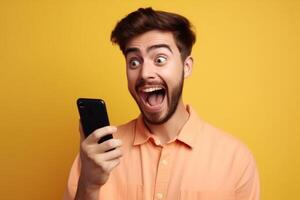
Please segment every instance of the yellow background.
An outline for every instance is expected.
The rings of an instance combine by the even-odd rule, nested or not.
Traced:
[[[225,1],[218,0],[184,1],[141,0],[129,1],[114,0],[106,1],[87,0],[79,1],[41,1],[1,0],[0,5],[0,124],[1,130],[0,159],[0,199],[9,199],[48,200],[61,199],[71,164],[78,149],[78,115],[75,105],[76,97],[100,97],[106,100],[112,124],[121,124],[138,115],[138,109],[127,91],[124,60],[117,46],[113,46],[109,40],[110,33],[116,22],[130,12],[140,7],[151,6],[155,8],[179,13],[189,18],[196,28],[197,40],[193,53],[195,62],[193,74],[185,83],[184,102],[192,104],[202,118],[231,133],[248,145],[257,160],[261,181],[262,199],[267,200],[299,199],[300,178],[300,149],[300,124],[299,40],[300,2],[295,0]]]

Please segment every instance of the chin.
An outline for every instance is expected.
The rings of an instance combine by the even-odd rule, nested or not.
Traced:
[[[163,114],[156,113],[158,114],[150,114],[150,116],[146,114],[142,111],[141,110],[144,119],[145,121],[146,122],[150,124],[156,125],[160,125],[168,121],[170,117],[168,117],[167,113],[162,115]]]

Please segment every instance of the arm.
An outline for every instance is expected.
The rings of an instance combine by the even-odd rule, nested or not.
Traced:
[[[64,196],[64,200],[69,200],[73,199],[78,200],[98,200],[100,188],[106,183],[112,170],[119,164],[122,153],[120,149],[121,141],[116,139],[111,139],[102,143],[98,144],[99,139],[104,136],[113,133],[117,131],[115,127],[108,126],[103,128],[98,129],[85,139],[83,137],[82,130],[81,133],[80,160],[79,157],[77,157],[72,167],[69,178],[67,191],[66,191]],[[114,150],[109,150],[114,148]]]
[[[98,200],[99,195],[100,187],[94,186],[96,187],[90,187],[86,185],[84,181],[81,181],[79,178],[78,187],[75,197],[75,200],[82,200],[86,199],[93,200]]]
[[[244,160],[243,164],[245,164],[243,169],[242,171],[242,175],[239,180],[236,189],[236,199],[239,200],[259,200],[260,198],[260,191],[259,176],[255,161],[253,157],[250,152],[247,152],[244,156]]]

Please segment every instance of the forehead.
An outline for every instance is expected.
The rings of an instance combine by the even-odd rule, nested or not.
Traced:
[[[157,30],[152,30],[137,36],[131,39],[127,44],[125,48],[125,50],[129,48],[135,48],[141,50],[139,51],[144,51],[148,48],[154,45],[166,45],[170,47],[172,51],[178,51],[173,35],[171,32],[165,32]]]

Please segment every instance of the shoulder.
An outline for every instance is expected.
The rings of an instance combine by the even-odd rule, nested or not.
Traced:
[[[229,159],[233,162],[238,162],[240,166],[244,166],[245,167],[250,163],[254,161],[253,155],[247,145],[239,139],[231,134],[206,122],[203,122],[202,131],[203,136],[205,139],[205,141],[209,143],[212,152],[213,152],[221,157]]]
[[[236,147],[237,146],[243,145],[243,143],[237,138],[232,135],[232,134],[225,131],[207,122],[203,122],[202,129],[203,133],[207,135],[206,136],[210,138],[210,140],[211,140],[219,145],[223,145],[227,146],[227,145]]]
[[[225,147],[230,148],[228,147],[235,148],[239,148],[248,149],[246,145],[239,139],[232,134],[221,129],[207,122],[203,122],[202,130],[203,132],[206,136],[207,137],[218,146]]]
[[[214,155],[214,163],[218,166],[223,166],[227,174],[232,174],[232,179],[234,180],[236,193],[238,199],[248,197],[247,199],[259,199],[259,176],[257,168],[255,159],[253,155],[247,145],[229,133],[215,127],[208,123],[204,123],[203,130],[204,135],[208,138],[211,144],[211,155]]]

